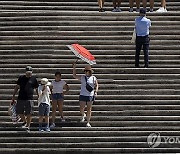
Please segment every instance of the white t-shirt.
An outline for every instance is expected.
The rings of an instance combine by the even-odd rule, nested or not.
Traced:
[[[44,85],[40,85],[38,88],[38,92],[39,96],[38,101],[38,107],[41,103],[45,103],[49,105],[50,105],[50,96],[49,96],[51,92],[49,86],[46,86],[45,90],[43,91],[42,92]]]
[[[53,94],[58,93],[63,93],[63,88],[67,83],[63,80],[56,82],[54,79],[54,82],[53,80],[51,84],[52,88],[52,92]]]
[[[80,95],[87,96],[94,96],[94,90],[91,92],[89,92],[86,88],[86,84],[85,75],[82,75],[81,78],[81,90]],[[86,75],[87,79],[87,83],[94,88],[95,86],[95,85],[97,78],[94,76],[87,77]]]

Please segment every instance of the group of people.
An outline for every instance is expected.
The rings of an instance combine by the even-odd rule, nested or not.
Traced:
[[[68,93],[70,88],[66,82],[62,80],[62,76],[60,72],[55,72],[55,79],[51,82],[46,78],[42,78],[39,85],[36,77],[32,75],[33,71],[31,66],[27,66],[25,75],[21,75],[18,79],[14,91],[12,99],[13,104],[16,104],[16,113],[20,116],[23,123],[21,127],[30,131],[30,127],[33,113],[34,104],[33,97],[34,91],[35,89],[38,96],[39,123],[39,131],[41,132],[45,131],[50,132],[50,129],[56,127],[55,120],[57,107],[60,114],[60,118],[63,123],[65,120],[63,114],[63,108],[64,96]],[[73,63],[73,77],[81,82],[81,87],[79,99],[80,105],[80,111],[81,117],[80,121],[83,122],[87,120],[86,127],[91,127],[90,121],[91,117],[91,113],[92,105],[94,101],[98,91],[98,83],[97,78],[93,75],[93,71],[90,65],[87,65],[84,69],[84,75],[76,75],[76,63]],[[50,116],[51,103],[52,107],[51,120],[48,120]],[[19,91],[17,101],[16,103],[16,95]],[[85,114],[85,108],[87,104],[87,111]],[[51,121],[51,126],[49,123]],[[45,120],[45,123],[42,121]],[[52,98],[52,104],[51,100]]]
[[[113,7],[114,7],[112,11],[113,12],[121,12],[121,9],[120,8],[122,0],[113,0]],[[155,12],[167,12],[166,5],[166,0],[161,0],[161,7]],[[99,8],[99,12],[102,12],[106,11],[104,9],[104,4],[105,0],[98,0]],[[134,0],[130,0],[129,1],[129,8],[130,6],[129,12],[133,12],[134,11],[133,7],[134,3]],[[154,9],[154,0],[149,0],[150,6],[150,12],[153,12],[154,11],[153,7]],[[142,1],[138,0],[135,0],[136,2],[136,12],[139,12],[140,8],[140,2]],[[146,9],[147,4],[147,0],[142,0],[144,10],[145,9]]]

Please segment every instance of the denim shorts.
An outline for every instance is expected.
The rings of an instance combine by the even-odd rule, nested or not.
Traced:
[[[16,111],[18,115],[21,114],[30,115],[28,114],[33,114],[33,108],[34,104],[33,100],[17,100],[16,109]]]
[[[64,100],[64,96],[60,93],[54,93],[56,94],[52,94],[52,100],[59,101],[63,101]]]
[[[80,95],[79,97],[79,101],[87,102],[91,102],[95,101],[95,96],[86,96]]]
[[[39,106],[39,116],[49,116],[50,110],[50,106],[49,105],[45,103],[41,103]]]

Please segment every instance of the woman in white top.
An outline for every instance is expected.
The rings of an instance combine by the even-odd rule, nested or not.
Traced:
[[[58,109],[60,113],[61,119],[61,121],[66,121],[63,118],[63,109],[64,95],[68,93],[69,89],[69,87],[65,81],[63,80],[61,80],[61,74],[60,72],[56,72],[55,75],[55,79],[56,80],[52,81],[50,88],[51,88],[52,98],[52,123],[50,127],[50,128],[54,128],[55,126],[55,118],[57,106],[58,106]],[[65,92],[64,90],[65,88]]]
[[[92,105],[94,101],[98,91],[98,82],[96,77],[92,75],[93,71],[90,65],[86,66],[84,70],[85,75],[77,75],[76,72],[76,63],[73,63],[73,77],[81,81],[81,89],[79,98],[80,104],[81,122],[83,122],[85,121],[86,113],[85,115],[84,110],[87,103],[87,127],[91,127],[90,122],[91,117],[91,113]],[[87,84],[89,85],[90,88],[87,88]]]

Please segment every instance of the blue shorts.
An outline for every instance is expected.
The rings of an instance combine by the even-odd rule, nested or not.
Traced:
[[[95,96],[86,96],[80,95],[79,97],[79,101],[87,102],[91,102],[95,101]]]
[[[39,106],[39,116],[49,116],[50,110],[50,106],[49,105],[45,103],[41,103]]]
[[[63,101],[64,100],[64,96],[60,93],[54,93],[56,94],[52,94],[52,100],[59,101]]]

